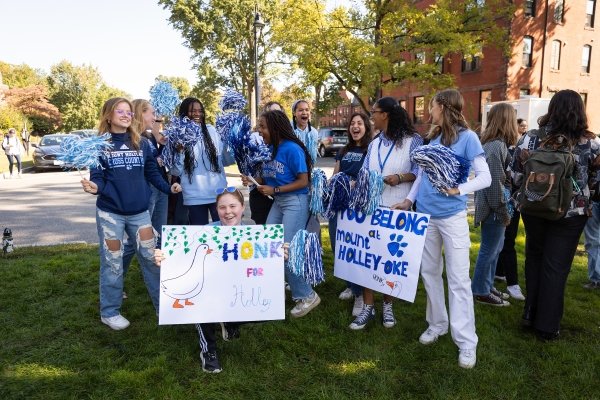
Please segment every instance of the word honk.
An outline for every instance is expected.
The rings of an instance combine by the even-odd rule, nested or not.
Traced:
[[[283,242],[279,241],[263,242],[253,242],[245,241],[240,244],[236,243],[230,243],[226,242],[223,244],[222,255],[223,261],[228,261],[230,254],[235,262],[241,257],[244,260],[264,258],[282,257],[282,254],[278,251],[282,249]]]

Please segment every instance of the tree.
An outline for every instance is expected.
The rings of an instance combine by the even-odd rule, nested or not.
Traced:
[[[38,85],[47,86],[45,75],[42,71],[34,69],[25,64],[19,65],[13,65],[0,61],[0,73],[2,76],[3,83],[7,85],[11,88],[21,88],[29,86]]]
[[[164,81],[170,83],[174,88],[178,90],[179,96],[181,100],[189,96],[191,91],[190,85],[187,79],[182,77],[170,77],[162,75],[157,76],[154,81]]]
[[[9,128],[19,128],[23,124],[26,119],[25,116],[16,109],[8,104],[3,104],[5,105],[0,106],[0,130],[6,131]]]
[[[32,125],[31,130],[43,133],[47,133],[55,131],[61,125],[61,116],[58,108],[49,102],[47,96],[47,87],[40,85],[35,85],[26,87],[10,89],[6,94],[6,100],[9,105],[29,120]]]
[[[220,88],[230,87],[246,95],[252,102],[254,66],[254,42],[253,29],[255,4],[257,3],[263,18],[268,21],[274,19],[278,1],[260,0],[159,0],[159,4],[172,13],[169,19],[174,27],[181,32],[186,44],[194,53],[199,80],[193,92],[212,95]],[[258,42],[258,70],[260,76],[265,76],[266,62],[266,54],[271,49],[264,47],[270,36],[268,24],[261,32]],[[204,102],[211,103],[213,99],[208,100],[202,96]]]
[[[365,0],[362,7],[338,7],[326,13],[324,0],[299,2],[291,0],[283,0],[283,15],[274,26],[274,37],[277,44],[310,76],[318,76],[319,72],[336,80],[339,86],[351,92],[357,99],[364,110],[368,110],[365,100],[379,97],[383,86],[409,83],[421,88],[430,90],[451,85],[452,79],[451,75],[439,73],[434,64],[426,61],[437,55],[460,53],[467,55],[479,55],[484,45],[507,46],[507,28],[501,23],[510,17],[514,7],[504,0],[488,0],[482,5],[480,0],[466,0],[461,2],[449,0],[438,0],[425,9],[416,8],[414,0]]]

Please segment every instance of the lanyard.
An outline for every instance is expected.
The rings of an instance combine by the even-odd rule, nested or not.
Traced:
[[[378,146],[378,160],[382,175],[384,167],[388,160],[395,145],[396,141],[393,142],[383,162],[383,164],[381,160],[381,147],[383,141],[381,137]]]

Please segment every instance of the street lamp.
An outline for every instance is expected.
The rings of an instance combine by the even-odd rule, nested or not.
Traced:
[[[264,21],[262,20],[261,16],[256,6],[253,27],[254,25],[254,77],[255,111],[255,120],[258,121],[259,109],[260,93],[259,89],[258,68],[258,37],[262,29],[265,25]]]

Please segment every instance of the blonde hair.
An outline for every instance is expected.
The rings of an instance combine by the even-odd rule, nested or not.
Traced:
[[[480,138],[482,144],[498,139],[501,140],[509,146],[516,144],[519,136],[515,109],[509,104],[501,103],[495,105],[490,109],[487,120],[487,124]]]
[[[138,132],[143,135],[146,129],[144,125],[143,115],[151,106],[150,101],[143,99],[134,99],[132,103],[134,115],[132,121],[132,127]]]
[[[116,97],[110,99],[105,102],[102,108],[99,123],[98,130],[98,134],[101,135],[107,132],[110,132],[110,120],[117,106],[122,103],[127,103],[133,112],[133,107],[131,102],[124,98],[120,97]],[[129,135],[134,148],[138,151],[140,148],[140,143],[141,139],[139,131],[136,130],[133,123],[133,117],[132,119],[132,123],[127,129],[127,133],[131,134]]]
[[[454,89],[445,89],[434,95],[430,102],[430,106],[435,102],[442,107],[442,116],[443,120],[440,126],[434,126],[427,135],[426,138],[431,140],[442,134],[441,143],[446,146],[452,145],[458,139],[458,127],[469,129],[468,125],[462,113],[464,105],[464,99],[458,90]]]

